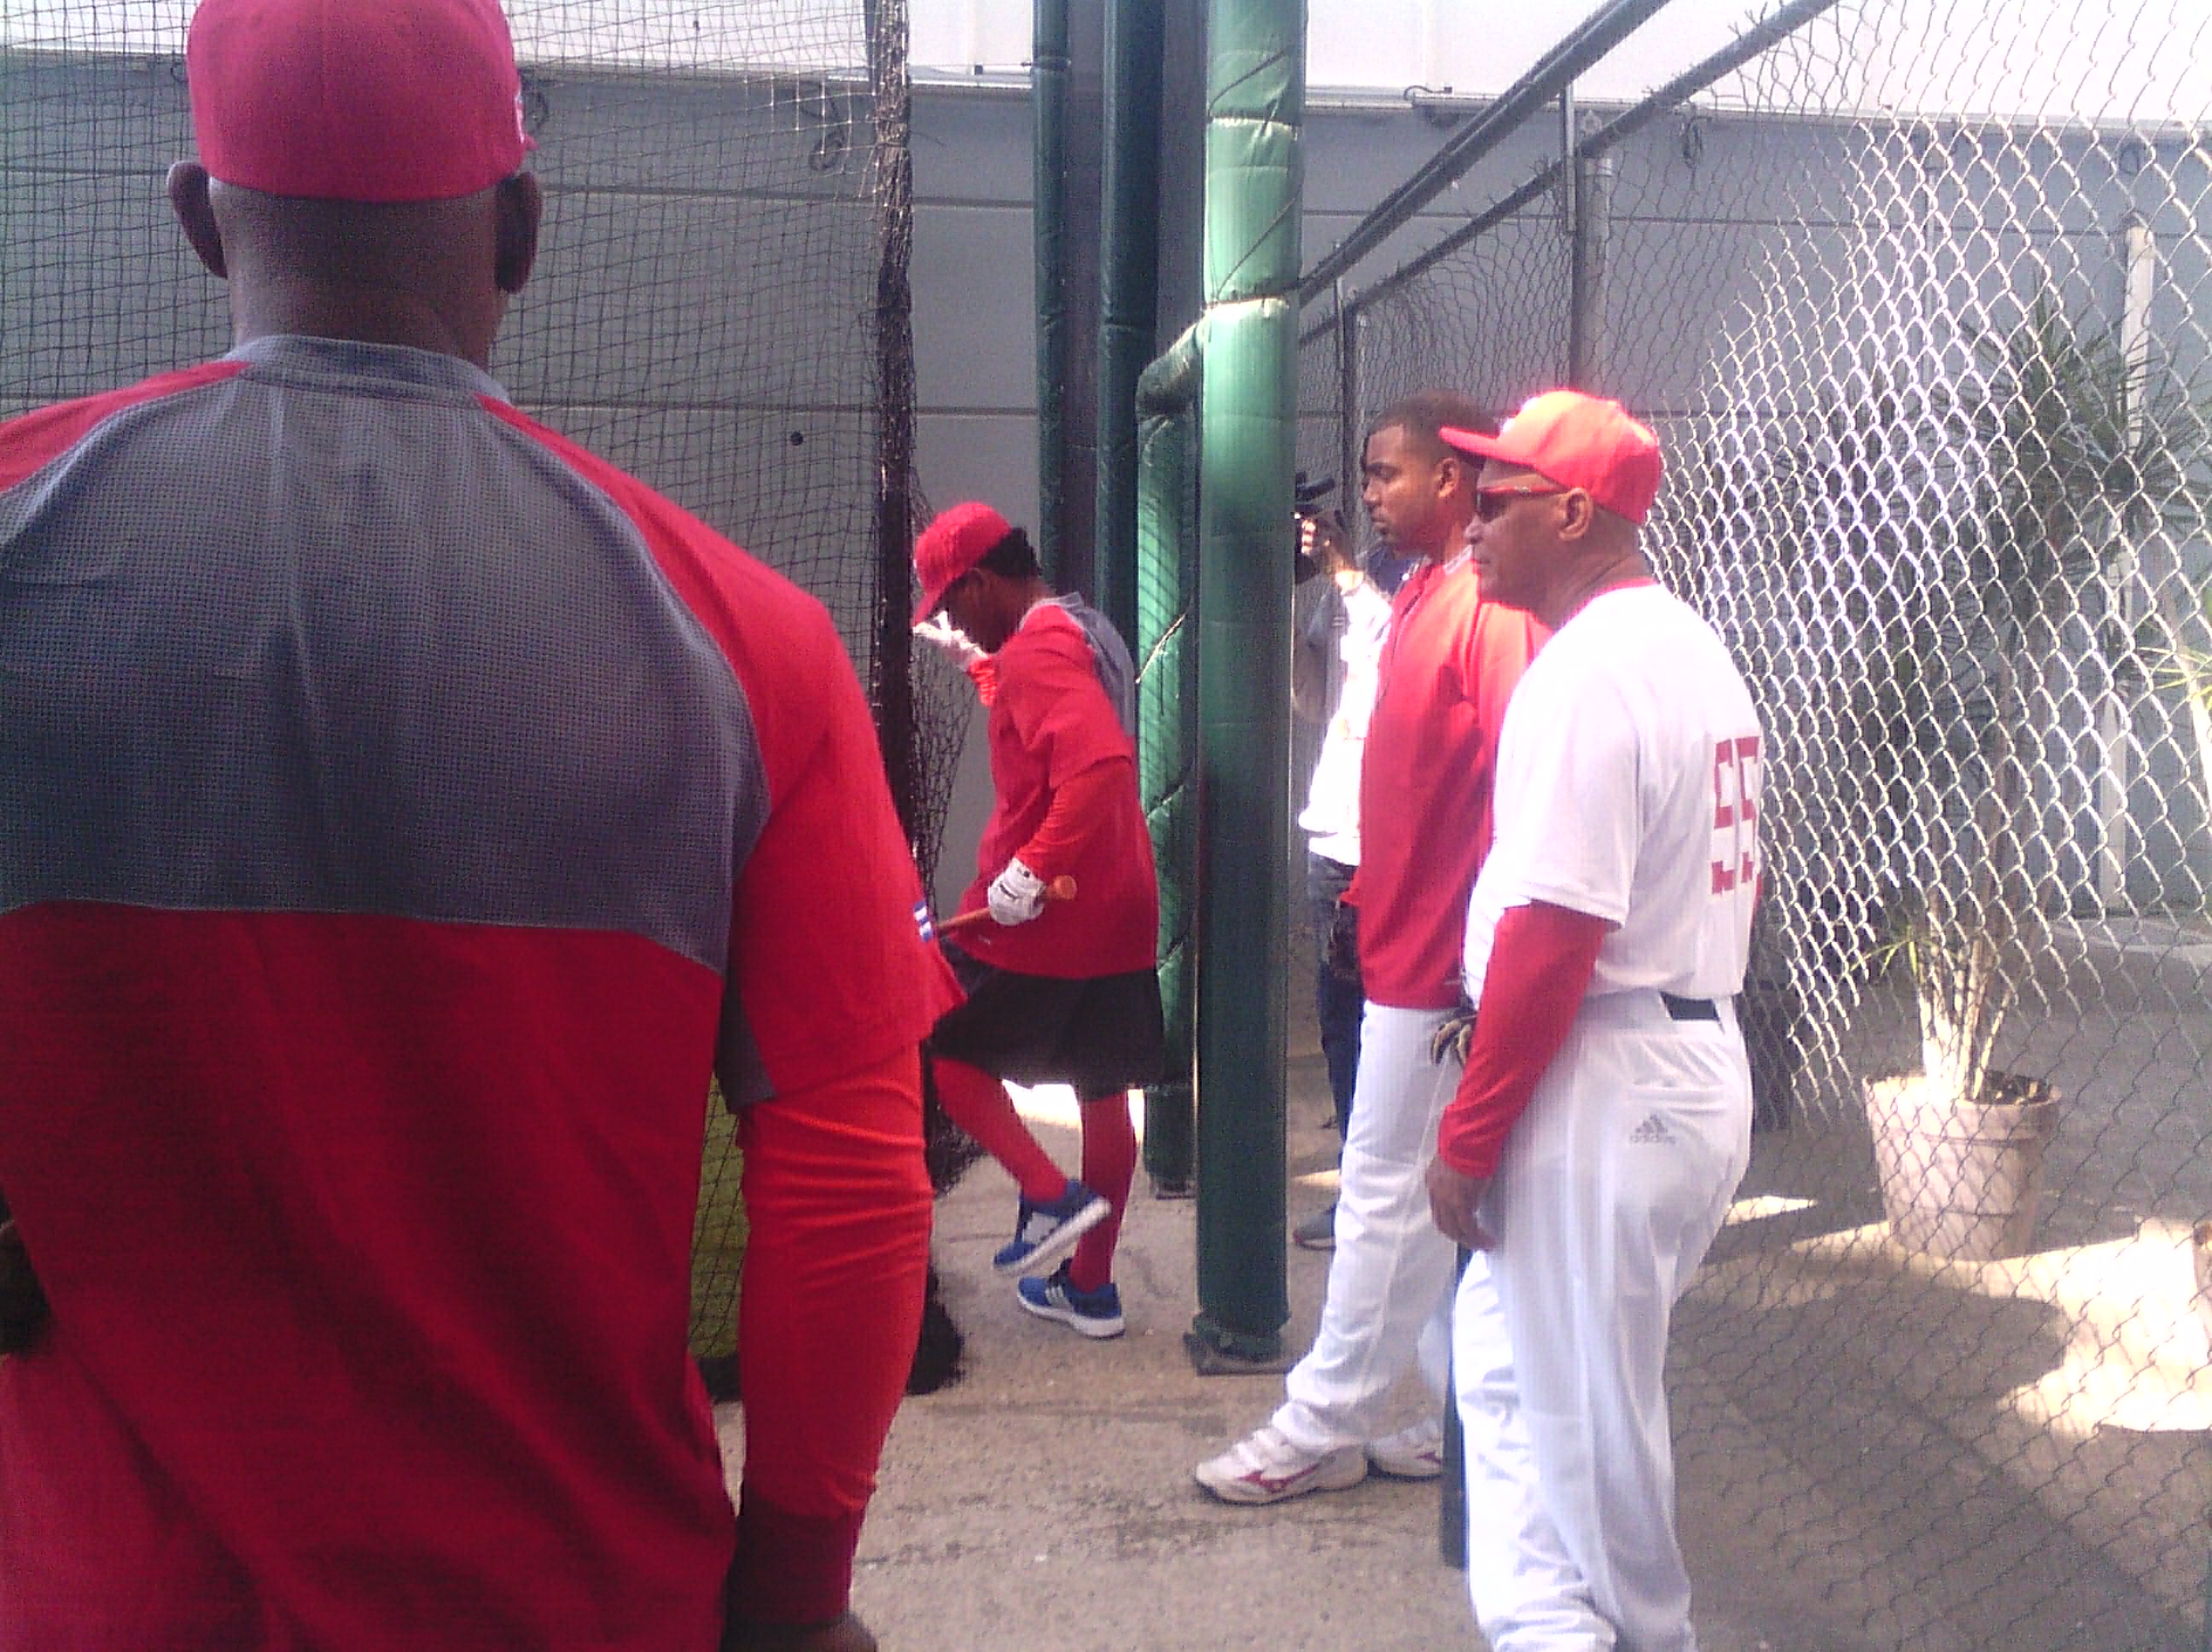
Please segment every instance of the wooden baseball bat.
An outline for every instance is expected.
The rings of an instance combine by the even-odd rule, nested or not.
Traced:
[[[941,936],[953,934],[990,920],[990,912],[987,907],[956,914],[937,925],[937,932]],[[1063,873],[1047,883],[1043,897],[1048,902],[1065,902],[1076,898],[1077,884],[1072,876]]]

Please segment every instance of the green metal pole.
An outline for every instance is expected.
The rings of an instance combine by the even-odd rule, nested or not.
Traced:
[[[1279,1364],[1286,1318],[1285,1222],[1288,778],[1285,661],[1289,658],[1291,583],[1285,546],[1292,518],[1304,0],[1212,0],[1210,15],[1205,280],[1206,385],[1200,412],[1200,700],[1197,1314],[1185,1342],[1200,1371],[1247,1370]]]
[[[1165,21],[1164,0],[1109,0],[1104,17],[1104,98],[1107,132],[1103,163],[1096,441],[1097,449],[1093,594],[1100,610],[1126,638],[1136,635],[1137,384],[1152,349],[1158,325],[1158,154]]]
[[[1034,292],[1036,313],[1039,502],[1036,546],[1048,578],[1060,577],[1060,536],[1067,443],[1061,413],[1066,392],[1066,304],[1062,279],[1066,92],[1069,73],[1069,0],[1035,0],[1032,47]]]
[[[1158,967],[1168,1050],[1162,1080],[1146,1090],[1145,1164],[1155,1196],[1181,1198],[1191,1193],[1194,1152],[1195,835],[1196,659],[1187,620],[1197,580],[1197,527],[1194,506],[1196,414],[1201,353],[1200,328],[1193,327],[1139,378],[1134,404],[1139,418],[1135,639],[1139,667],[1139,779],[1161,890]]]

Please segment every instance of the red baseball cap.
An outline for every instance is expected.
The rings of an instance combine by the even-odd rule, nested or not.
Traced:
[[[1495,436],[1455,428],[1440,428],[1439,439],[1461,452],[1534,470],[1555,483],[1585,490],[1601,507],[1640,525],[1645,519],[1660,486],[1662,465],[1656,435],[1616,402],[1571,390],[1553,390],[1530,398]]]
[[[442,200],[476,193],[518,172],[531,143],[524,131],[520,82],[507,25],[496,0],[203,0],[191,20],[186,46],[187,78],[196,137],[204,165],[222,181],[280,196],[380,203]]]
[[[923,594],[915,611],[914,623],[920,624],[941,606],[945,591],[1015,531],[997,509],[980,501],[967,501],[950,507],[931,522],[917,541],[914,559]]]

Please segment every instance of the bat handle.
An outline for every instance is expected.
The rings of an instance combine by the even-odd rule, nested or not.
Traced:
[[[958,914],[942,920],[936,927],[939,936],[954,934],[990,920],[990,913],[988,907]],[[1077,893],[1077,882],[1070,874],[1061,874],[1050,880],[1044,889],[1044,898],[1048,902],[1064,902],[1074,900]]]

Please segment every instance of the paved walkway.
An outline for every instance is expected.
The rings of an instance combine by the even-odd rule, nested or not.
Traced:
[[[1011,1226],[1014,1194],[1006,1175],[987,1162],[973,1170],[940,1206],[936,1250],[951,1309],[969,1338],[965,1377],[940,1394],[908,1401],[895,1429],[861,1549],[855,1603],[890,1652],[1147,1652],[1251,1648],[1296,1652],[1413,1652],[1413,1649],[1480,1648],[1460,1576],[1438,1562],[1437,1487],[1370,1479],[1358,1487],[1254,1510],[1217,1503],[1190,1479],[1194,1462],[1266,1418],[1280,1395],[1279,1376],[1197,1377],[1181,1344],[1194,1306],[1193,1206],[1150,1199],[1140,1176],[1117,1264],[1129,1334],[1100,1344],[1023,1313],[988,1260]],[[1817,1627],[1820,1614],[1774,1579],[1759,1535],[1685,1494],[1685,1535],[1696,1550],[1705,1652],[1858,1651],[1872,1643]],[[1291,1220],[1328,1202],[1334,1144],[1317,1055],[1292,1062]],[[1312,1335],[1328,1257],[1290,1249],[1288,1348],[1301,1351]],[[1074,1162],[1075,1131],[1046,1121],[1039,1133],[1063,1164]],[[1420,1409],[1419,1385],[1409,1379],[1398,1397],[1404,1418]]]
[[[2041,983],[2053,1013],[2022,1030],[2024,1069],[2052,1075],[2069,1100],[2037,1255],[1939,1278],[1884,1243],[1863,1126],[1824,1115],[1761,1139],[1738,1213],[1678,1318],[1674,1403],[1682,1531],[1704,1652],[2200,1652],[2201,1512],[2212,1485],[2197,1390],[2187,1260],[2188,1224],[2212,1206],[2200,1124],[2212,932],[2142,920],[2068,927]],[[1015,1194],[1002,1171],[982,1163],[940,1205],[936,1255],[968,1347],[964,1380],[902,1411],[862,1546],[856,1602],[892,1652],[1173,1652],[1181,1648],[1346,1652],[1480,1647],[1459,1576],[1437,1561],[1436,1488],[1379,1480],[1258,1510],[1218,1504],[1192,1483],[1191,1467],[1267,1417],[1281,1394],[1279,1376],[1196,1377],[1181,1343],[1194,1309],[1193,1206],[1136,1195],[1118,1265],[1130,1334],[1100,1344],[1023,1313],[988,1260],[1010,1229]],[[1290,1075],[1291,1221],[1328,1202],[1334,1145],[1310,1017],[1297,1030]],[[1855,1071],[1908,1043],[1909,1005],[1875,991],[1846,1042]],[[1291,1351],[1310,1342],[1328,1259],[1287,1248]],[[1063,1165],[1077,1158],[1072,1107],[1039,1128]],[[1396,1421],[1421,1405],[1409,1382]]]

